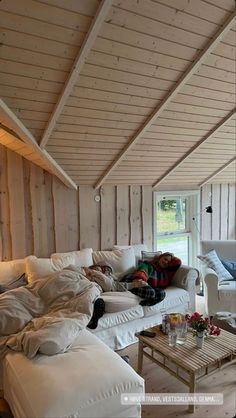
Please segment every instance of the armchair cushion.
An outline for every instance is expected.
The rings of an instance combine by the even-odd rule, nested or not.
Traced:
[[[221,258],[221,261],[223,265],[229,272],[233,277],[235,280],[236,278],[236,261],[234,260],[224,259],[222,260]]]
[[[229,272],[224,266],[218,256],[215,250],[211,250],[210,252],[205,255],[199,255],[198,258],[209,267],[215,271],[218,277],[220,283],[221,282],[227,280],[233,280],[233,277]]]

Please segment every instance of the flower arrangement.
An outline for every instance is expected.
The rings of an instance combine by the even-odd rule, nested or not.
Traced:
[[[196,335],[200,333],[203,333],[203,335],[211,335],[216,336],[220,335],[221,330],[218,326],[214,326],[212,322],[212,320],[207,317],[204,318],[202,314],[200,314],[197,312],[193,313],[195,314],[190,315],[186,314],[186,320],[189,326],[193,331],[193,334]]]

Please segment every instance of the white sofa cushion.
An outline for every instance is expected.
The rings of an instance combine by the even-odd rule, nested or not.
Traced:
[[[149,317],[156,314],[161,312],[162,313],[170,312],[173,308],[175,306],[181,305],[186,306],[189,302],[189,295],[187,291],[183,289],[172,286],[169,286],[166,290],[165,288],[166,295],[165,299],[163,301],[152,306],[143,306],[144,315],[145,317]]]
[[[92,252],[93,252],[92,248],[85,248],[85,249],[63,253],[53,253],[50,257],[54,260],[61,260],[65,259],[69,256],[70,256],[74,259],[72,264],[73,264],[78,267],[88,267],[92,265],[93,263]]]
[[[20,278],[25,271],[26,267],[26,264],[25,259],[16,259],[16,260],[0,262],[0,285],[5,286],[12,284],[16,279]]]
[[[129,248],[124,250],[102,251],[96,251],[92,253],[94,265],[95,264],[106,264],[111,266],[113,270],[113,274],[114,272],[118,277],[122,277],[125,273],[128,273],[132,271],[135,267],[135,257],[133,248]]]
[[[136,261],[136,265],[137,265],[139,260],[141,259],[141,255],[142,251],[148,251],[148,249],[146,244],[137,244],[133,245],[115,245],[113,246],[113,250],[119,249],[117,250],[122,250],[130,248],[133,248]]]
[[[199,255],[198,258],[209,267],[213,269],[217,274],[220,283],[221,282],[227,280],[233,280],[233,277],[223,265],[218,256],[215,250],[211,250],[210,252],[205,255]]]
[[[4,361],[4,396],[11,406],[14,416],[37,417],[55,417],[59,418],[66,417],[124,417],[139,416],[138,410],[139,406],[132,410],[132,416],[127,409],[127,405],[121,405],[120,400],[121,393],[144,393],[144,381],[131,367],[127,365],[121,357],[110,349],[101,341],[87,330],[83,330],[71,347],[66,353],[52,356],[38,355],[31,361],[21,353],[9,353]]]
[[[55,259],[49,258],[38,258],[35,256],[28,256],[26,259],[26,272],[29,284],[30,283],[39,278],[44,277],[51,273],[62,270],[63,268],[67,267],[72,264],[73,264],[74,260],[73,256],[69,256],[57,259],[56,257]]]
[[[101,330],[106,329],[112,328],[122,324],[127,323],[130,321],[138,319],[143,317],[144,315],[143,310],[141,305],[136,305],[124,311],[111,313],[106,313],[99,319],[97,328],[94,330],[96,333]]]
[[[138,305],[141,299],[139,297],[128,291],[123,291],[125,292],[104,292],[101,296],[105,303],[105,311],[106,313],[119,312],[124,311]]]

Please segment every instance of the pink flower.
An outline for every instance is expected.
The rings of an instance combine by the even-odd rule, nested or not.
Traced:
[[[191,316],[187,314],[186,319],[189,325],[193,330],[194,333],[201,332],[205,332],[207,335],[207,333],[211,335],[219,335],[220,333],[220,328],[214,326],[212,320],[207,317],[203,318],[203,315],[197,312],[194,312]]]

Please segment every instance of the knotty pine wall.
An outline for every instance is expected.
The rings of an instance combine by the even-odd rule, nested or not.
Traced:
[[[63,185],[57,178],[13,152],[0,145],[0,259],[5,260],[24,257],[27,255],[34,254],[39,257],[46,257],[55,252],[64,252],[87,247],[91,247],[95,250],[100,249],[108,249],[117,243],[125,245],[145,242],[152,250],[152,191],[150,186],[105,186],[98,192],[91,187],[81,186],[78,191],[72,190]],[[95,202],[94,197],[100,193],[101,197],[100,202]]]
[[[201,240],[236,240],[236,221],[235,217],[236,201],[236,185],[235,184],[207,184],[202,187],[201,192],[201,211],[210,204],[212,206],[213,212],[212,214],[203,213],[201,217]]]
[[[95,250],[100,249],[108,249],[117,243],[123,245],[141,243],[146,243],[151,251],[153,244],[153,212],[152,189],[148,186],[103,186],[99,192],[88,186],[80,186],[78,191],[69,189],[65,186],[54,176],[48,173],[12,151],[0,145],[0,259],[4,261],[24,257],[31,254],[41,257],[46,257],[55,252],[64,252],[82,248],[91,247]],[[204,185],[201,194],[203,207],[213,204],[213,215],[203,216],[202,233],[202,239],[235,239],[235,185]],[[100,193],[101,198],[100,202],[95,202],[94,197]],[[209,191],[211,195],[209,202]]]

